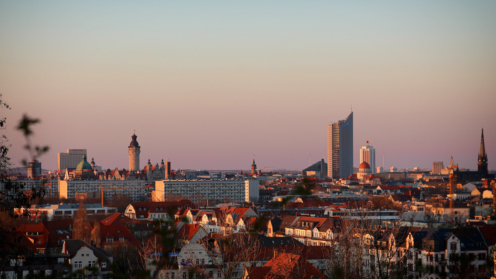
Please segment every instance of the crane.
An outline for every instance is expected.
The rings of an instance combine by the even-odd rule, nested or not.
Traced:
[[[100,184],[99,186],[100,190],[101,200],[102,208],[104,205],[104,190],[123,190],[127,188],[123,187],[115,187],[115,185],[110,185],[110,187],[105,187]]]

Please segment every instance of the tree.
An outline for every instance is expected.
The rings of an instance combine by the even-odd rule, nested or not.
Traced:
[[[86,217],[86,208],[83,202],[81,201],[80,201],[78,210],[77,210],[74,218],[73,229],[73,233],[72,235],[73,239],[78,239],[82,240],[86,242],[89,242],[91,236],[90,235],[90,230],[89,230],[85,227]]]
[[[109,204],[110,207],[116,207],[119,213],[124,213],[125,210],[127,206],[133,202],[131,198],[129,196],[122,194],[116,194],[112,199],[112,200]]]

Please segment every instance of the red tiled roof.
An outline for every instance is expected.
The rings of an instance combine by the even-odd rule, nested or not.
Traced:
[[[184,224],[179,230],[177,234],[177,235],[179,239],[187,240],[189,241],[194,235],[201,226],[202,225],[196,224]]]

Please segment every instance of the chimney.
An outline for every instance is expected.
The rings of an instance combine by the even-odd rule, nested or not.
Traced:
[[[274,254],[273,258],[276,258],[278,256],[278,252],[275,248],[273,252],[274,252]]]

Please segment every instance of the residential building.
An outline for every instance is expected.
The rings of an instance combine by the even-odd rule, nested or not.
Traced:
[[[100,279],[111,278],[112,272],[111,266],[114,258],[102,248],[97,248],[79,239],[68,239],[64,241],[63,249],[63,253],[69,254],[69,263],[72,267],[72,271],[75,272],[82,269],[86,278],[96,278]]]
[[[228,200],[232,202],[241,202],[258,201],[259,197],[259,181],[255,179],[237,180],[167,180],[155,181],[155,196],[157,196],[164,201],[169,196],[182,196],[196,203],[203,201],[211,202]]]
[[[367,139],[366,144],[366,145],[361,147],[360,152],[360,163],[364,162],[368,163],[372,172],[373,173],[374,173],[376,168],[375,159],[375,150],[372,145],[371,147],[369,144],[369,142]]]
[[[327,128],[327,141],[328,163],[328,176],[334,179],[337,179],[347,177],[353,173],[353,111],[347,118],[328,125]]]
[[[83,155],[87,155],[87,150],[85,149],[67,149],[67,153],[58,153],[58,170],[73,169],[79,164]]]

